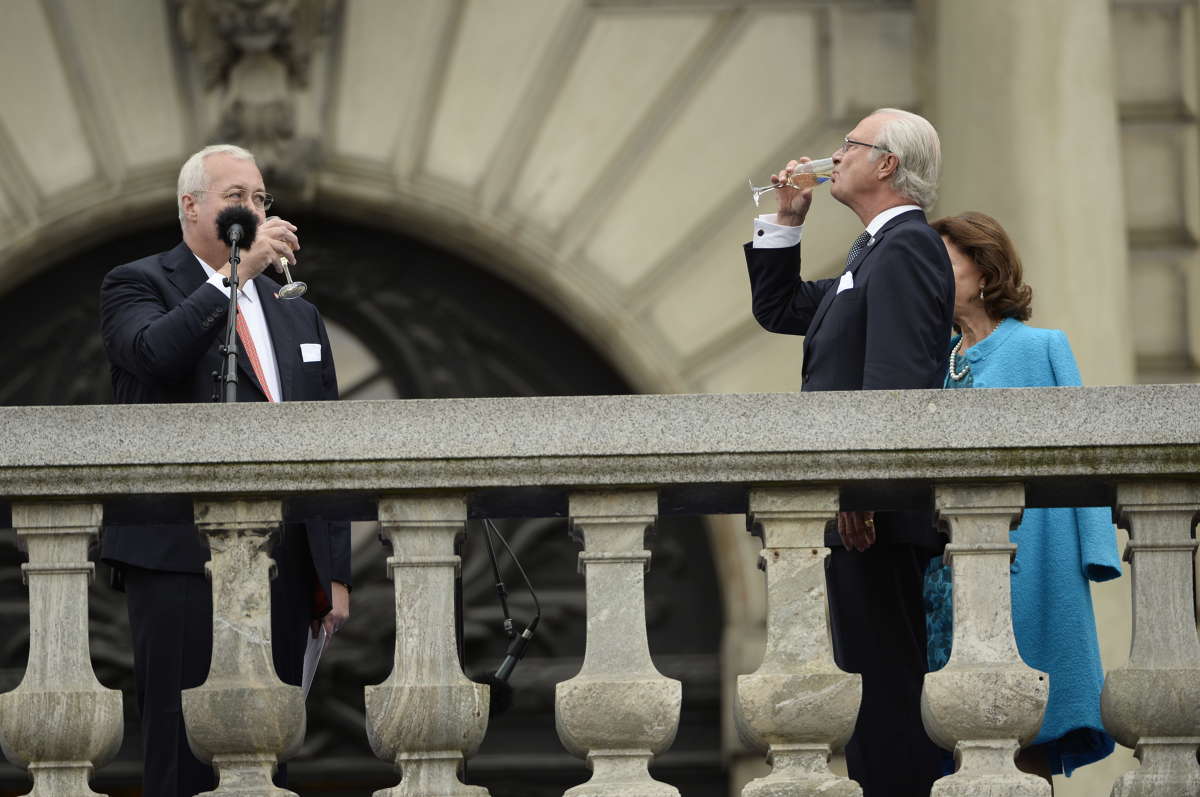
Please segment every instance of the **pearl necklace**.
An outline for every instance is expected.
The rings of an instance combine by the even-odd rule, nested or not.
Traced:
[[[971,370],[970,363],[964,365],[961,371],[956,371],[956,360],[960,355],[965,335],[961,335],[958,341],[953,348],[950,354],[949,361],[949,375],[952,380],[956,381],[962,381]],[[996,331],[1003,319],[1000,319],[992,328],[988,334],[984,339]]]

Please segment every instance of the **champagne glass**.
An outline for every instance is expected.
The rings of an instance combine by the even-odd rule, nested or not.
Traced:
[[[828,182],[831,178],[834,164],[832,158],[826,158],[798,164],[786,183],[779,183],[763,186],[754,186],[751,180],[748,180],[756,207],[759,206],[762,195],[769,191],[778,189],[786,185],[790,187],[802,189],[809,189]]]
[[[298,298],[304,295],[307,289],[306,283],[299,281],[294,281],[290,274],[288,257],[280,257],[280,263],[284,270],[284,274],[287,281],[277,292],[277,296],[281,299],[293,299]]]

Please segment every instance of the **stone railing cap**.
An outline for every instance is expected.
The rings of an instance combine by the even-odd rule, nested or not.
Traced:
[[[260,490],[432,488],[520,485],[653,484],[676,483],[968,478],[974,473],[998,476],[1184,475],[1200,470],[1200,384],[1120,387],[937,391],[880,391],[779,394],[661,395],[246,404],[233,409],[211,404],[0,408],[0,495],[209,491],[222,485],[246,492],[251,477]],[[239,433],[231,440],[226,419],[236,411]],[[148,467],[158,474],[143,486],[135,481]],[[53,484],[81,477],[95,480],[92,485]]]

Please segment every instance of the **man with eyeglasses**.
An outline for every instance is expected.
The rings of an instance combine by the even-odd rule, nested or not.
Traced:
[[[898,109],[880,109],[858,123],[832,156],[831,195],[855,213],[865,228],[853,243],[840,277],[809,281],[800,276],[800,242],[814,192],[785,185],[800,162],[792,161],[776,175],[778,211],[756,219],[753,240],[745,246],[755,319],[768,331],[804,336],[802,391],[941,388],[944,379],[954,304],[954,280],[946,248],[923,214],[934,203],[941,162],[939,138],[924,118]],[[825,541],[831,550],[826,566],[831,628],[837,662],[842,669],[863,674],[863,697],[855,731],[845,750],[850,777],[862,784],[865,797],[925,797],[940,773],[940,753],[925,734],[920,715],[920,696],[927,665],[922,576],[930,558],[945,545],[929,512],[842,512]]]
[[[227,207],[244,204],[260,222],[252,246],[243,251],[239,268],[237,401],[337,400],[338,392],[332,353],[321,315],[304,299],[282,301],[274,294],[280,286],[264,273],[270,265],[280,270],[282,257],[293,263],[300,247],[295,224],[265,215],[272,202],[252,154],[239,147],[216,144],[191,155],[180,171],[177,195],[183,241],[173,249],[120,266],[108,273],[101,288],[101,330],[118,404],[211,402],[214,392],[213,372],[220,371],[230,288],[222,282],[229,273],[229,247],[218,238],[216,216]],[[191,754],[181,712],[181,690],[201,685],[207,678],[212,649],[212,597],[203,569],[209,552],[191,520],[191,500],[132,499],[107,508],[100,556],[114,568],[114,582],[126,591],[143,736],[145,797],[180,797],[214,789],[217,781],[211,768]],[[299,685],[308,631],[335,633],[349,617],[350,546],[349,523],[313,520],[287,524],[272,552],[278,571],[271,584],[273,658],[277,674],[286,682]]]

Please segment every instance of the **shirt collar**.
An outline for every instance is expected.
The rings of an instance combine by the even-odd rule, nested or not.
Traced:
[[[255,304],[258,300],[257,293],[254,281],[252,279],[243,281],[239,287],[239,295],[244,298]],[[200,264],[209,278],[213,277],[218,272],[193,252],[193,255]]]
[[[887,222],[904,213],[916,210],[921,210],[920,206],[912,204],[906,204],[886,209],[873,218],[866,228],[869,235],[873,238]]]

